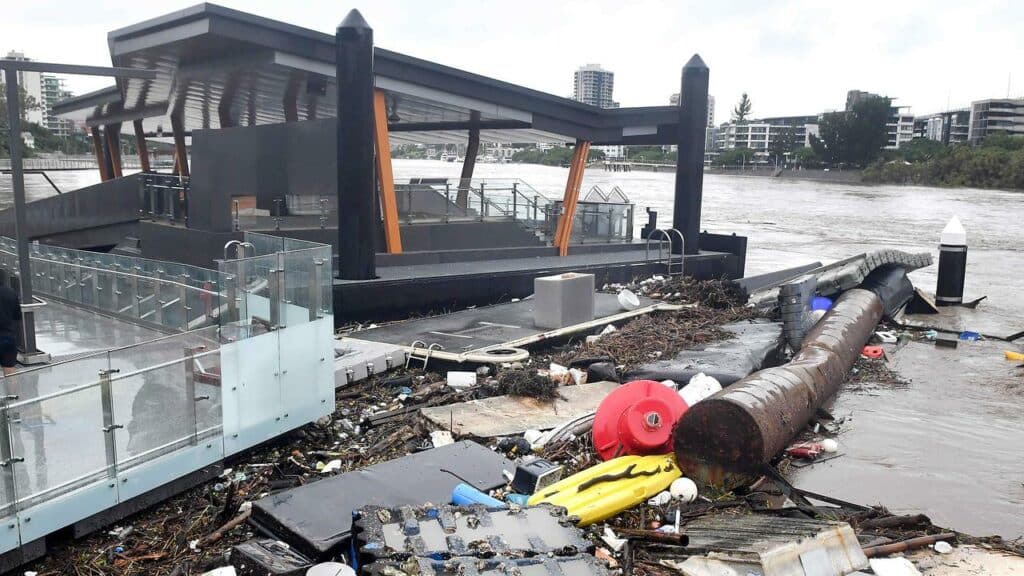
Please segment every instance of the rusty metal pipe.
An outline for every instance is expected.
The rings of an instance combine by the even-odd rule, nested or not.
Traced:
[[[867,558],[885,556],[931,545],[939,541],[952,540],[958,536],[954,533],[942,533],[938,534],[924,536],[898,542],[871,547],[862,548],[864,553]]]
[[[788,364],[756,372],[690,408],[677,423],[673,432],[675,454],[679,465],[689,476],[714,484],[725,484],[735,474],[759,474],[765,464],[782,451],[809,421],[821,405],[837,391],[883,314],[882,302],[874,292],[862,289],[852,289],[843,294],[821,320],[808,332],[799,351]]]

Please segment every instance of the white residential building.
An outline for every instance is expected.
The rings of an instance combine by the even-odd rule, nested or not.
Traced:
[[[968,141],[973,145],[980,144],[989,134],[1003,132],[1013,135],[1024,135],[1024,98],[1019,99],[993,99],[976,101],[971,104],[970,113]]]
[[[793,133],[793,147],[810,146],[810,136],[819,134],[819,118],[816,114],[812,116],[798,116],[766,118],[742,123],[725,123],[718,127],[714,135],[714,148],[718,150],[724,150],[736,148],[747,148],[753,150],[757,153],[767,155],[770,143],[789,130]]]
[[[614,73],[604,69],[598,64],[587,64],[574,72],[574,99],[581,102],[602,108],[619,108],[618,103],[613,100],[614,78]]]

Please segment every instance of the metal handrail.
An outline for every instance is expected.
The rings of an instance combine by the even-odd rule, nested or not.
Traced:
[[[0,409],[12,409],[54,399],[86,390],[104,383],[102,378],[95,381],[54,391],[48,394],[38,396],[28,399],[19,399],[14,402],[3,405]],[[219,348],[212,350],[162,363],[129,372],[112,374],[108,379],[109,382],[122,380],[199,358],[220,353]],[[26,374],[28,371],[16,373],[16,375]],[[153,341],[137,344],[139,345],[148,344]],[[77,358],[73,362],[83,358]],[[109,354],[109,351],[104,353]]]
[[[100,268],[83,264],[71,263],[59,260],[54,260],[36,255],[29,255],[32,259],[37,261],[65,266],[72,266],[79,270],[88,270],[98,272],[117,274],[129,278],[138,278],[158,283],[182,287],[202,293],[210,295],[219,295],[219,293],[176,281],[148,276],[140,275],[108,268]],[[5,250],[0,250],[0,252],[12,256],[16,255]]]
[[[683,254],[685,250],[685,239],[681,233],[677,229],[673,228],[666,229],[656,228],[649,233],[645,245],[645,261],[650,262],[650,245],[656,233],[662,235],[658,240],[658,261],[663,261],[663,247],[667,242],[669,246],[668,258],[664,262],[666,266],[666,273],[672,276],[672,261],[673,257],[672,252],[672,232],[678,239],[681,247],[680,258],[681,258],[679,275],[684,272],[684,263]]]

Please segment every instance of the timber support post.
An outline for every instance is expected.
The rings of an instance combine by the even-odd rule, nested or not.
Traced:
[[[577,139],[562,204],[562,212],[559,219],[555,235],[554,243],[559,249],[559,256],[567,256],[579,194],[581,188],[584,171],[590,148],[590,142]]]

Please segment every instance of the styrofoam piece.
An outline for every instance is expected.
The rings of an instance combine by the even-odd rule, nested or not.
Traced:
[[[876,576],[921,576],[920,572],[906,557],[898,557],[894,558],[876,558],[870,559],[870,567]]]
[[[446,381],[448,386],[454,389],[464,389],[476,386],[477,382],[477,375],[475,371],[448,371],[446,377]]]
[[[334,344],[335,354],[334,367],[336,388],[365,379],[370,375],[383,373],[396,367],[404,365],[406,358],[406,353],[404,347],[385,343],[353,339],[343,337],[336,340]]]

